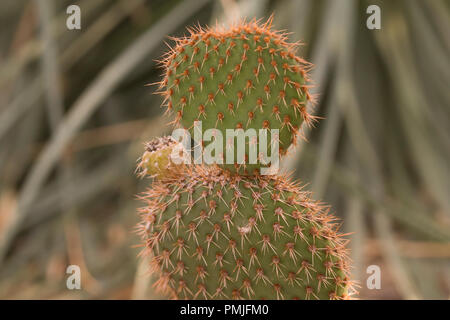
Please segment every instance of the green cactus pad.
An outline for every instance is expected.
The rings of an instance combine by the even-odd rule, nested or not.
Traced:
[[[215,128],[221,131],[225,139],[226,129],[264,129],[279,129],[279,139],[280,155],[285,153],[290,145],[295,142],[302,122],[310,124],[316,119],[306,111],[306,102],[312,98],[308,92],[309,85],[307,75],[310,64],[295,55],[296,44],[288,43],[285,34],[271,30],[271,19],[264,24],[256,22],[242,23],[225,30],[218,28],[204,29],[200,27],[189,30],[191,36],[175,39],[176,44],[162,62],[165,69],[165,78],[160,83],[160,91],[169,110],[173,110],[175,114],[174,123],[190,130],[193,136],[193,125],[196,120],[202,121],[202,131]],[[248,164],[248,150],[246,150],[246,164],[238,164],[236,154],[233,163],[225,166],[229,170],[244,174],[252,174],[261,167],[261,163]],[[270,138],[267,147],[271,152]],[[225,156],[218,155],[225,162]],[[227,146],[224,140],[224,151]]]
[[[158,276],[153,286],[174,298],[185,299],[340,299],[347,298],[352,286],[347,276],[348,262],[345,241],[337,232],[334,220],[319,203],[309,199],[309,194],[301,190],[298,184],[283,176],[241,176],[233,175],[217,167],[194,166],[176,178],[155,181],[142,197],[146,204],[140,211],[142,220],[137,228],[145,243],[144,253],[151,257],[151,268]]]

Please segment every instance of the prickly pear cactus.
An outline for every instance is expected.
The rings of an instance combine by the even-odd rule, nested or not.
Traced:
[[[333,217],[294,182],[282,175],[260,175],[261,163],[249,164],[236,162],[214,165],[173,164],[171,156],[178,142],[169,138],[160,138],[148,144],[138,166],[139,175],[154,177],[152,185],[141,197],[146,205],[140,209],[141,219],[138,230],[144,241],[144,253],[151,257],[151,267],[156,275],[155,287],[172,298],[191,299],[343,299],[354,293],[348,277],[348,258],[344,240],[337,232],[337,226]],[[165,68],[165,78],[159,85],[168,110],[175,112],[174,124],[189,128],[192,138],[197,139],[194,124],[196,120],[202,121],[202,134],[210,128],[224,133],[228,129],[278,129],[279,154],[283,155],[296,138],[302,123],[310,124],[316,119],[306,112],[305,105],[311,98],[308,92],[307,63],[294,54],[295,45],[287,42],[284,34],[271,30],[271,19],[262,25],[256,21],[241,23],[228,29],[190,29],[190,36],[174,40],[176,44],[162,62]],[[270,131],[268,143],[265,148],[272,152]],[[224,140],[224,150],[230,141]],[[201,136],[197,144],[204,144]],[[179,157],[185,160],[191,155]],[[234,139],[233,146],[240,142]]]
[[[269,130],[268,141],[273,138],[279,140],[280,154],[284,154],[290,145],[295,142],[302,122],[310,124],[316,119],[306,111],[306,102],[312,98],[308,92],[308,79],[307,72],[311,65],[295,54],[296,44],[287,42],[286,34],[271,30],[272,18],[262,25],[254,20],[248,23],[241,23],[229,29],[223,30],[218,27],[206,29],[200,27],[189,30],[190,36],[175,39],[175,45],[162,62],[165,72],[164,78],[160,83],[160,92],[164,97],[164,102],[168,109],[175,112],[175,123],[189,129],[192,137],[194,121],[198,120],[202,122],[201,132],[215,128],[225,133],[226,129],[270,129],[279,129],[279,134],[272,137]],[[224,166],[226,169],[244,174],[253,174],[261,167],[261,160],[254,164],[248,164],[249,153],[246,149],[245,164],[235,162]],[[215,156],[223,159],[223,163],[229,163],[223,153]],[[223,150],[227,149],[227,142],[223,140]],[[271,143],[267,143],[266,148],[271,152]]]
[[[337,233],[333,219],[320,204],[309,199],[308,193],[301,191],[299,186],[282,176],[264,176],[254,177],[233,175],[216,167],[192,166],[182,175],[172,179],[156,181],[143,197],[147,205],[141,209],[142,221],[139,226],[139,231],[145,241],[145,251],[152,257],[151,268],[160,276],[155,284],[156,288],[174,298],[188,299],[345,299],[349,288],[347,258],[344,241]]]

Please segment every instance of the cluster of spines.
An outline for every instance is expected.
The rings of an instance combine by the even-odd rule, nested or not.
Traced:
[[[261,176],[251,178],[228,174],[218,168],[197,166],[190,168],[187,175],[168,181],[156,183],[142,196],[148,205],[141,209],[142,222],[137,229],[145,240],[145,252],[153,256],[151,266],[160,276],[154,287],[161,291],[170,294],[175,298],[206,299],[277,298],[317,299],[322,298],[345,299],[352,286],[348,279],[347,253],[345,248],[346,240],[336,233],[334,218],[328,214],[322,205],[309,199],[309,195],[285,177],[269,177]],[[268,196],[271,201],[267,203]]]
[[[291,142],[295,145],[301,122],[311,125],[317,118],[306,111],[306,102],[314,99],[308,92],[309,82],[307,74],[311,65],[294,53],[299,43],[288,43],[286,34],[271,30],[272,18],[262,25],[256,19],[248,23],[242,22],[224,31],[219,27],[204,29],[200,26],[188,30],[191,35],[180,38],[174,38],[175,44],[160,63],[165,70],[164,79],[158,84],[168,111],[175,110],[176,114],[173,123],[177,126],[180,122],[189,129],[193,124],[193,120],[202,120],[207,118],[207,110],[211,109],[211,126],[216,127],[228,117],[237,119],[233,123],[235,128],[247,129],[258,117],[258,128],[278,128],[289,131],[289,141],[280,141],[281,154],[285,153]],[[236,117],[236,111],[253,90],[258,83],[259,93],[249,105],[242,117]],[[219,105],[216,101],[219,96],[225,96],[227,90],[239,76],[241,85],[236,91]],[[253,52],[257,57],[257,63],[245,76],[241,76],[243,66]],[[228,66],[234,51],[242,53],[236,64]],[[202,92],[203,101],[192,102],[199,92]],[[265,83],[261,83],[259,76],[262,71],[266,75]],[[204,92],[208,82],[214,83],[217,87],[208,86],[208,92]],[[192,114],[186,122],[182,121],[186,116],[186,112]],[[221,71],[221,81],[213,81]],[[275,95],[276,99],[269,107],[268,102]],[[275,83],[281,85],[274,93]],[[266,52],[270,60],[265,60],[263,56]],[[256,113],[265,111],[263,118]],[[254,43],[249,45],[250,35]],[[228,72],[222,72],[222,68],[227,68]],[[292,89],[288,95],[287,88]],[[213,64],[207,62],[214,60]]]
[[[190,155],[184,148],[182,144],[178,142],[170,136],[164,136],[155,138],[145,144],[145,152],[138,160],[136,171],[139,177],[149,176],[155,178],[169,178],[169,177],[184,173],[184,166],[186,163],[190,163]]]

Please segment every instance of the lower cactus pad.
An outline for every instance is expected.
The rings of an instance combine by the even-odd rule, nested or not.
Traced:
[[[328,214],[324,206],[310,199],[308,193],[302,190],[298,184],[282,176],[263,176],[245,177],[231,174],[216,167],[192,166],[182,175],[175,178],[157,180],[142,196],[145,206],[140,209],[142,220],[137,229],[144,241],[144,254],[151,256],[151,269],[158,275],[154,285],[156,289],[176,299],[342,299],[348,297],[351,287],[348,277],[348,262],[346,242],[337,232],[337,224],[334,217]]]

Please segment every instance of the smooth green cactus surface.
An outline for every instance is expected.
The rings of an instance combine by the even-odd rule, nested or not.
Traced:
[[[272,138],[279,140],[280,154],[285,153],[290,145],[295,142],[302,122],[312,123],[315,118],[306,112],[306,102],[312,99],[308,92],[307,70],[311,65],[295,55],[296,44],[288,43],[285,35],[271,30],[271,20],[262,25],[254,21],[250,23],[242,23],[227,30],[215,29],[191,29],[188,37],[175,39],[176,45],[162,62],[165,68],[165,77],[161,84],[161,92],[169,109],[175,112],[175,123],[187,128],[193,137],[193,125],[196,120],[202,121],[202,132],[214,128],[220,130],[225,138],[226,129],[256,129],[278,129],[280,134]],[[232,163],[224,167],[242,174],[252,174],[261,167],[261,162],[249,165],[247,149],[245,158],[246,164],[238,164],[236,154]],[[229,163],[225,157],[226,141],[223,141],[224,154],[215,155],[223,159],[223,163]],[[269,130],[267,149],[271,150],[271,136]]]
[[[143,196],[146,206],[141,209],[142,221],[138,229],[146,244],[146,253],[152,257],[152,269],[160,276],[155,284],[156,288],[174,298],[189,299],[346,299],[349,286],[345,242],[337,233],[333,218],[294,183],[282,176],[270,176],[250,177],[232,175],[216,167],[195,166],[176,178],[155,183]]]

